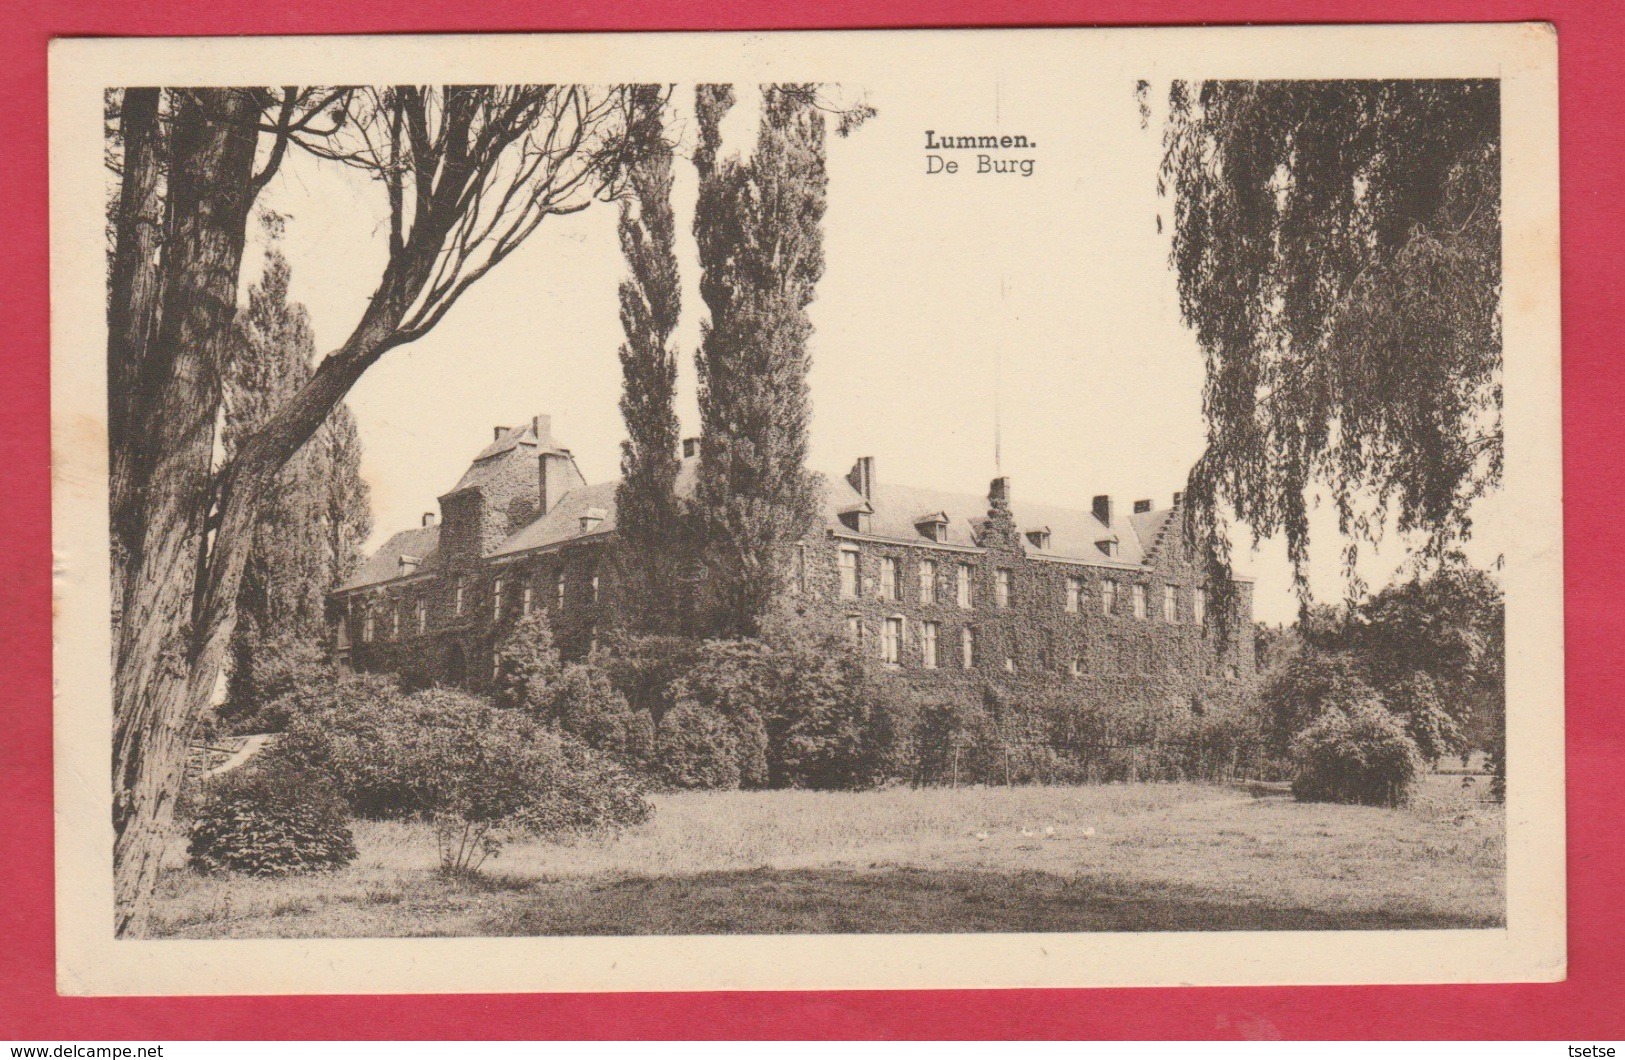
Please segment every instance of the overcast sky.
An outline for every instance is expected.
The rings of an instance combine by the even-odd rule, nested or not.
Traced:
[[[1002,412],[1002,471],[1012,477],[1015,498],[1086,507],[1094,494],[1111,493],[1121,506],[1146,496],[1165,506],[1200,451],[1202,364],[1193,338],[1180,322],[1166,236],[1156,231],[1160,114],[1142,130],[1131,80],[1072,95],[1059,105],[1049,85],[975,78],[947,69],[941,81],[846,86],[848,98],[864,93],[880,113],[848,139],[830,138],[825,272],[812,311],[813,467],[842,474],[859,455],[875,456],[878,478],[983,495],[995,470],[995,406]],[[557,442],[572,449],[590,482],[615,477],[620,443],[617,285],[624,274],[612,206],[547,221],[523,248],[474,286],[428,337],[386,355],[352,390],[376,521],[373,545],[430,511],[498,426],[550,413]],[[355,324],[383,266],[387,228],[383,189],[351,170],[292,154],[261,200],[289,217],[285,249],[292,265],[292,297],[308,306],[321,352],[338,345]],[[953,152],[960,173],[927,175],[925,131],[942,134],[1021,134],[1037,143],[1032,176],[976,174],[976,152]],[[692,239],[693,168],[684,158],[676,166],[680,265],[684,274],[680,411],[685,434],[698,434],[691,359],[702,316]],[[1296,613],[1282,547],[1275,541],[1255,555],[1238,551],[1238,567],[1256,578],[1256,614],[1283,622]],[[1324,513],[1317,520],[1315,591],[1325,599],[1339,596],[1338,543]],[[747,90],[725,129],[725,152],[749,148],[755,132],[754,92]],[[1393,547],[1362,571],[1375,586],[1386,581],[1403,552]],[[688,85],[676,94],[676,131],[691,135]],[[1494,513],[1482,512],[1481,559],[1495,556]],[[260,253],[250,248],[244,282],[257,271]]]

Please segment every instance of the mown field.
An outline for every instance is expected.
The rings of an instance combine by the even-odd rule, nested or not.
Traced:
[[[1175,784],[814,792],[696,792],[658,796],[654,819],[618,836],[564,844],[513,843],[475,880],[448,879],[437,873],[433,838],[422,824],[357,822],[358,861],[336,874],[280,879],[199,875],[184,865],[184,840],[176,840],[161,891],[156,933],[172,937],[327,937],[869,932],[1239,930],[1489,927],[1504,924],[1504,811],[1463,788],[1459,776],[1429,776],[1411,806],[1396,810],[1298,803],[1233,787]]]

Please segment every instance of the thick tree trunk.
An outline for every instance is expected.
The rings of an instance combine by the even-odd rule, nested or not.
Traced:
[[[153,396],[141,437],[124,439],[126,449],[143,448],[150,470],[140,488],[143,530],[138,554],[128,571],[115,677],[114,790],[116,928],[121,935],[143,935],[184,768],[188,739],[212,687],[199,697],[189,635],[197,578],[198,550],[204,545],[212,484],[212,461],[221,389],[219,367],[230,350],[240,268],[251,202],[257,107],[249,94],[232,90],[200,90],[177,97],[168,192],[173,225],[165,256],[164,299],[157,346],[169,364]]]
[[[133,88],[124,91],[120,120],[124,169],[115,227],[115,244],[109,279],[108,324],[110,500],[113,564],[112,598],[115,609],[122,609],[126,572],[140,546],[139,490],[140,416],[146,402],[141,381],[149,366],[159,324],[161,257],[165,225],[163,179],[165,142],[159,114],[161,89]]]

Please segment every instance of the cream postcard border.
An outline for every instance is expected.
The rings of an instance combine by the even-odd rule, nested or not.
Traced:
[[[1556,37],[1547,24],[1435,26],[875,31],[742,33],[58,40],[50,51],[50,103],[55,742],[58,989],[72,995],[1011,987],[1559,980],[1565,975],[1563,653]],[[112,937],[111,734],[103,215],[102,90],[114,86],[320,83],[834,81],[858,85],[908,77],[1065,78],[1082,64],[1136,78],[1349,78],[1498,77],[1502,82],[1506,489],[1526,534],[1506,551],[1509,763],[1507,928],[1490,930],[1404,931],[122,941]]]

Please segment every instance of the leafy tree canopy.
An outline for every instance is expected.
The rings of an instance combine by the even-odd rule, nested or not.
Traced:
[[[1471,533],[1471,505],[1499,482],[1502,464],[1501,401],[1499,91],[1494,81],[1216,81],[1173,84],[1159,190],[1173,198],[1173,247],[1182,313],[1207,359],[1203,406],[1208,442],[1189,479],[1188,529],[1206,547],[1218,597],[1228,593],[1228,537],[1221,512],[1226,506],[1260,538],[1284,533],[1300,598],[1307,601],[1308,511],[1312,487],[1328,488],[1337,513],[1351,590],[1359,543],[1377,543],[1386,527],[1423,534],[1422,556],[1438,558]]]

